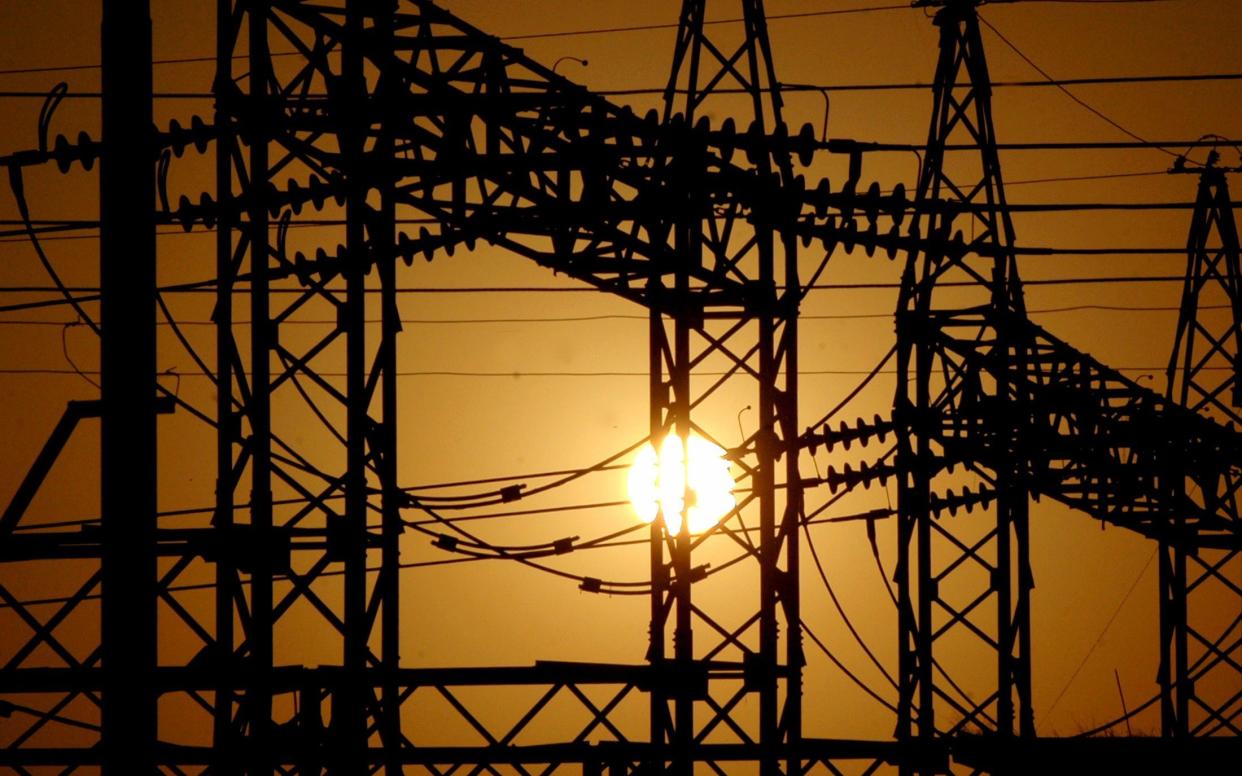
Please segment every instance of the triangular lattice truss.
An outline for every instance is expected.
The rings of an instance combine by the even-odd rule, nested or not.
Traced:
[[[1160,548],[1160,669],[1162,733],[1177,737],[1242,734],[1242,646],[1242,617],[1230,615],[1230,605],[1242,592],[1242,581],[1237,578],[1242,552],[1238,547],[1202,546],[1187,529],[1185,516],[1174,514]],[[1235,428],[1242,426],[1242,384],[1239,380],[1239,356],[1242,351],[1242,292],[1238,233],[1225,169],[1216,165],[1220,155],[1213,149],[1205,167],[1187,167],[1181,159],[1171,172],[1198,174],[1198,190],[1187,243],[1187,269],[1180,312],[1168,372],[1167,395],[1170,401]],[[1176,496],[1212,503],[1237,503],[1237,480],[1222,476],[1218,489],[1203,492],[1193,483],[1173,480]]]

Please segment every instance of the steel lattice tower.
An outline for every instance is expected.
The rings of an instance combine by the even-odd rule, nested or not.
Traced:
[[[392,44],[392,9],[386,3],[347,3],[333,18],[332,44],[340,58],[336,70],[314,60],[291,76],[277,73],[269,46],[275,4],[237,2],[221,4],[217,88],[219,226],[217,244],[220,283],[216,309],[219,434],[219,502],[214,526],[240,554],[222,553],[217,560],[217,640],[211,656],[222,682],[216,689],[216,756],[221,767],[265,771],[278,765],[272,704],[283,698],[296,704],[301,769],[362,773],[369,737],[377,732],[387,752],[397,749],[397,537],[401,531],[396,473],[396,320],[393,209],[391,159],[390,73],[367,79],[362,60]],[[285,247],[290,206],[276,201],[278,171],[302,167],[319,171],[345,222],[345,242],[332,257],[321,252],[311,264]],[[323,660],[340,668],[308,674],[292,685],[275,686],[276,657],[307,623],[290,623],[294,607],[310,612],[337,640]],[[312,113],[290,113],[288,83],[299,81],[338,103],[330,126]],[[281,323],[312,309],[338,322],[323,337],[290,336]],[[250,325],[234,331],[232,309],[238,277],[248,280]],[[250,43],[244,92],[232,73],[233,54],[242,35]],[[336,136],[336,148],[308,153],[296,147],[299,139],[326,131]],[[378,286],[379,336],[366,327],[368,287]],[[343,392],[326,382],[319,373],[342,364],[347,375]],[[323,424],[328,442],[301,434],[304,424]],[[279,577],[292,583],[278,592],[272,582]],[[331,721],[327,735],[319,734],[326,712]],[[367,526],[371,514],[379,514],[379,526]]]
[[[940,50],[933,86],[933,114],[915,202],[933,211],[910,227],[914,235],[923,232],[933,247],[911,254],[903,276],[898,312],[898,384],[894,418],[900,428],[898,462],[903,472],[899,490],[899,683],[898,740],[929,745],[936,736],[968,732],[1033,736],[1030,685],[1028,495],[1019,445],[1029,411],[1023,389],[1027,346],[1014,322],[1026,318],[1013,250],[1014,234],[1005,199],[991,111],[991,87],[974,0],[930,0],[915,5],[937,6]],[[954,485],[943,473],[968,462],[946,448],[945,437],[988,434],[993,455],[976,474],[984,482],[975,490],[933,492]],[[971,664],[971,658],[993,666],[994,682],[981,698],[963,691],[955,674]],[[995,377],[992,385],[980,384],[972,366],[944,344],[949,339],[973,342]],[[947,157],[946,147],[956,142],[979,149],[969,161]],[[982,508],[982,514],[945,521],[950,510]],[[987,420],[988,430],[967,427],[963,419],[971,414]],[[945,280],[965,281],[969,289],[948,291],[936,287]],[[949,649],[958,650],[958,660],[950,662]],[[962,407],[964,401],[987,406]]]
[[[357,768],[365,761],[395,763],[401,746],[395,707],[417,689],[396,667],[395,544],[402,509],[425,508],[402,493],[393,480],[395,303],[391,299],[396,260],[485,240],[647,305],[652,312],[652,436],[711,434],[689,416],[711,393],[692,383],[694,366],[708,359],[725,359],[732,381],[755,386],[760,429],[730,455],[753,481],[760,541],[725,525],[713,532],[748,547],[758,612],[731,622],[693,602],[690,591],[708,568],[691,562],[691,548],[706,539],[653,528],[651,645],[647,667],[594,667],[619,677],[614,704],[639,685],[651,692],[651,753],[637,759],[686,772],[711,741],[742,747],[773,770],[798,737],[796,529],[798,509],[795,335],[796,253],[777,260],[770,213],[737,196],[741,184],[777,191],[790,167],[785,148],[766,148],[764,116],[747,137],[753,170],[735,168],[704,144],[704,127],[686,118],[719,78],[690,98],[683,115],[643,124],[479,35],[428,3],[372,4],[350,1],[319,9],[292,2],[235,2],[221,9],[220,181],[221,217],[219,322],[226,320],[236,278],[249,281],[252,326],[246,347],[222,333],[218,372],[233,379],[233,428],[222,428],[221,513],[236,511],[236,493],[249,472],[250,515],[237,525],[253,546],[278,548],[249,566],[222,563],[219,616],[236,604],[234,618],[252,632],[234,636],[236,659],[253,679],[229,701],[229,687],[217,692],[217,730],[230,732],[241,758],[257,769],[284,745],[270,721],[276,701],[297,706],[297,741],[327,740],[300,755],[299,768]],[[299,684],[273,686],[283,622],[303,602],[340,638],[340,669],[292,672]],[[285,224],[302,206],[338,211],[346,224],[346,242],[335,254],[295,254]],[[754,103],[777,102],[760,5],[746,4],[747,34],[738,56],[754,77]],[[542,669],[500,678],[461,679],[470,685],[553,685],[525,719],[534,719],[561,687],[576,681],[569,669]],[[703,42],[701,4],[687,5],[672,84],[688,59],[698,63]],[[283,333],[282,322],[319,308],[339,323],[324,337],[303,342]],[[393,237],[395,207],[412,208],[441,220],[439,232]],[[291,444],[298,423],[321,422],[337,444],[333,455]],[[376,281],[386,322],[378,342],[366,341],[363,294]],[[243,28],[250,43],[246,92],[235,89],[228,64]],[[337,393],[318,375],[331,363],[345,365],[346,390]],[[301,63],[274,63],[270,38],[304,53]],[[624,769],[637,760],[633,750],[615,746],[603,759]],[[590,707],[588,731],[607,724],[604,710]],[[272,594],[272,576],[294,582],[282,597]],[[484,733],[494,742],[517,736],[519,729]],[[326,93],[327,104],[299,100],[303,93]],[[367,530],[367,512],[384,516],[378,530]],[[498,112],[487,107],[517,100],[530,104]],[[561,150],[551,168],[541,158],[544,150]],[[529,184],[504,171],[528,167]],[[624,156],[651,157],[651,171]],[[714,635],[694,643],[695,628]],[[662,260],[643,266],[639,254]]]
[[[1177,737],[1242,734],[1242,690],[1230,691],[1242,681],[1242,616],[1221,618],[1222,604],[1242,597],[1242,581],[1236,578],[1240,554],[1238,547],[1204,545],[1187,532],[1183,514],[1174,514],[1160,543],[1159,565],[1160,615],[1160,669],[1162,735]],[[1187,268],[1173,348],[1167,372],[1167,395],[1170,401],[1238,428],[1242,423],[1242,384],[1239,380],[1239,347],[1242,343],[1242,277],[1239,261],[1239,240],[1227,178],[1230,170],[1216,166],[1218,152],[1212,149],[1206,166],[1190,168],[1180,159],[1171,172],[1198,175],[1198,189],[1187,242]],[[1178,498],[1206,502],[1236,502],[1239,493],[1223,479],[1224,489],[1200,490],[1175,477],[1169,482]],[[1214,304],[1225,309],[1216,313],[1208,307]],[[1198,464],[1211,469],[1213,461],[1202,461]]]
[[[700,171],[708,167],[702,143],[712,128],[703,114],[707,102],[720,99],[722,89],[739,89],[750,108],[748,156],[757,178],[788,183],[793,179],[789,150],[766,141],[782,122],[781,102],[761,0],[727,4],[743,19],[741,36],[710,35],[704,27],[708,9],[726,4],[687,0],[683,3],[664,103],[664,124],[685,143],[670,156],[667,179],[684,182],[671,226],[676,259],[719,276],[745,272],[756,294],[771,301],[751,310],[711,302],[708,287],[695,282],[690,272],[678,272],[673,289],[657,283],[650,286],[652,440],[674,432],[682,438],[707,432],[691,420],[691,411],[717,386],[707,380],[692,386],[693,366],[714,354],[726,356],[743,381],[753,384],[758,429],[743,445],[755,455],[748,467],[759,512],[758,542],[750,548],[758,565],[758,612],[732,624],[691,601],[693,567],[688,519],[681,519],[681,534],[665,536],[656,524],[652,532],[652,645],[649,660],[664,661],[668,617],[674,617],[672,665],[683,675],[732,660],[745,676],[740,685],[711,681],[698,699],[705,722],[696,723],[695,696],[673,697],[675,711],[670,715],[662,691],[652,691],[652,742],[666,742],[683,752],[723,723],[736,730],[729,711],[751,692],[758,695],[757,736],[763,773],[777,773],[777,752],[799,741],[801,700],[797,549],[801,491],[798,463],[796,328],[799,287],[796,241],[776,235],[771,214],[713,197]],[[692,641],[696,624],[711,640],[697,645]],[[692,761],[688,757],[672,771],[689,774]]]

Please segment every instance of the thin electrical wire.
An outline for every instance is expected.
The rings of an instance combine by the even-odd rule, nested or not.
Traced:
[[[810,531],[805,522],[802,526],[807,546],[810,551],[815,568],[822,583],[826,590],[833,605],[850,634],[864,652],[871,662],[894,689],[898,687],[897,682],[889,671],[876,656],[869,646],[859,633],[840,601],[829,579],[814,542]]]
[[[459,535],[477,547],[485,549],[494,554],[488,555],[471,554],[481,560],[490,559],[512,560],[531,568],[548,574],[576,582],[581,586],[586,585],[589,577],[582,575],[578,575],[548,566],[522,554],[516,554],[482,540],[457,524],[446,520],[436,510],[423,505],[418,505],[418,509]],[[645,594],[649,592],[651,583],[604,581],[600,580],[600,584],[614,594]],[[433,538],[433,543],[441,540],[443,535],[429,529],[423,525],[412,525],[408,521],[405,525]],[[596,545],[590,549],[598,549],[605,545]],[[545,555],[556,554],[553,549]],[[464,551],[457,548],[458,553]]]
[[[678,28],[679,23],[658,23],[654,24],[558,31],[501,36],[498,39],[507,41],[652,31]],[[779,21],[910,9],[908,4],[776,14],[766,15],[767,21]],[[19,75],[40,73],[96,70],[102,67],[97,63],[74,65],[46,66],[0,69],[0,75]],[[208,63],[216,63],[217,56],[200,56],[196,57],[163,58],[153,60],[152,65],[157,66]],[[703,23],[708,26],[745,22],[741,16],[723,19],[708,20]],[[277,51],[270,54],[273,59],[302,55],[301,51]],[[246,60],[249,55],[243,53],[234,55],[235,60]]]
[[[1160,700],[1161,696],[1157,693],[1143,703],[1120,716],[1108,722],[1090,729],[1074,734],[1069,738],[1081,738],[1092,737],[1105,732],[1115,726],[1133,718],[1153,705]]]
[[[402,325],[437,325],[530,324],[573,323],[615,320],[649,323],[649,316],[639,315],[610,314],[609,315],[526,318],[472,318],[402,319]],[[1112,305],[1084,304],[1058,307],[1035,307],[1026,309],[1028,315],[1058,314],[1090,311],[1113,312],[1178,312],[1180,307],[1172,306]],[[799,321],[842,320],[893,320],[893,312],[880,313],[804,314],[799,316]],[[60,327],[69,323],[61,320],[15,319],[0,319],[0,325],[14,325],[44,327]],[[314,325],[334,327],[338,323],[336,319],[294,319],[282,322],[282,326]],[[209,320],[179,320],[180,327],[216,327],[216,323]],[[1231,309],[1231,305],[1219,304],[1198,305],[1198,310],[1214,310]],[[234,326],[247,326],[252,322],[245,320],[233,320]],[[367,324],[380,324],[379,319],[368,319]],[[168,321],[157,321],[157,326],[168,326]]]
[[[83,321],[76,320],[64,324],[61,329],[61,338],[62,353],[65,360],[73,370],[76,373],[85,381],[98,390],[102,390],[101,384],[90,376],[84,373],[69,353],[68,340],[68,333],[71,328],[76,326],[83,325]]]
[[[1056,84],[1056,79],[1024,52],[981,14],[977,14],[979,21],[996,35],[999,39],[1025,62],[1049,82],[1055,85],[1064,94],[1080,106],[1121,132],[1135,140],[1150,145],[1164,153],[1176,158],[1179,154],[1168,149],[1157,145],[1152,145],[1149,140],[1139,135],[1107,115],[1076,95],[1063,84]]]
[[[1158,546],[1150,555],[1106,622],[1103,627],[1061,689],[1048,707],[1040,717],[1046,720],[1052,713],[1104,639],[1113,624],[1145,575],[1158,553]]]
[[[1127,76],[1082,77],[1047,80],[992,81],[990,85],[993,89],[1055,88],[1065,86],[1091,86],[1202,82],[1221,82],[1242,81],[1242,73],[1223,72],[1198,74],[1158,74]],[[781,83],[781,93],[802,92],[873,92],[896,91],[928,91],[934,87],[931,82],[905,82],[836,84]],[[634,87],[591,91],[599,96],[637,96],[666,93],[665,87]],[[747,91],[740,88],[714,88],[712,94],[741,94]],[[967,87],[966,82],[954,86]]]
[[[585,372],[551,371],[521,371],[408,370],[396,372],[398,377],[490,378],[495,379],[550,378],[650,378],[650,373],[643,371],[607,371]],[[33,368],[0,368],[0,375],[21,376],[100,375],[99,370],[76,370],[63,368]],[[798,371],[800,376],[849,376],[870,374],[869,370],[850,370],[844,369],[822,370],[807,369]],[[1163,372],[1168,365],[1152,366],[1131,366],[1109,367],[1115,372]],[[329,371],[318,371],[316,375],[326,378],[342,378],[347,376],[345,372]],[[716,371],[695,371],[697,376],[723,376],[736,374],[732,372]],[[166,367],[162,373],[174,374],[189,379],[211,379],[206,376],[196,373],[181,374],[168,372]],[[1204,366],[1203,371],[1228,371],[1234,368],[1229,366]],[[877,374],[896,375],[896,370],[883,370]]]
[[[500,556],[470,556],[423,561],[402,562],[397,565],[402,570],[426,568],[465,563],[498,560],[519,560]],[[608,549],[649,544],[648,538],[639,540],[613,541],[583,546],[577,549]],[[167,587],[165,592],[187,592],[213,590],[218,586],[213,582],[177,585]],[[74,598],[73,596],[20,600],[17,604],[25,607],[62,604]],[[749,556],[749,553],[744,553],[730,560],[708,569],[704,573],[709,576],[721,572]],[[534,565],[542,571],[546,571],[581,583],[591,578],[574,575],[528,562],[525,565]],[[637,589],[629,590],[605,589],[600,592],[606,595],[649,595],[649,590]],[[319,572],[318,577],[330,577],[344,575],[344,570]],[[292,582],[292,578],[282,574],[273,574],[273,580]],[[80,600],[98,600],[99,594],[83,595]],[[382,572],[380,567],[369,567],[366,573],[373,574]],[[650,583],[616,583],[640,588]],[[10,608],[10,604],[0,601],[0,610]],[[643,529],[649,526],[639,524],[636,528]],[[635,528],[622,529],[626,534]]]
[[[503,560],[507,558],[489,556],[483,557],[467,556],[426,561],[410,561],[399,563],[398,567],[403,570],[434,567],[484,561]],[[74,598],[73,596],[61,596],[21,600],[16,603],[25,607],[63,604]],[[165,592],[188,592],[214,590],[217,586],[214,581],[205,583],[191,583],[166,587]],[[628,546],[636,542],[616,542],[582,549],[609,549],[620,546]],[[324,570],[316,576],[323,577],[344,576],[345,570]],[[602,592],[609,595],[649,594],[649,591],[638,591],[634,593],[612,590]],[[288,575],[276,573],[272,577],[273,581],[294,583]],[[80,596],[80,600],[99,600],[99,593]],[[368,567],[367,574],[377,574],[381,572],[380,567]],[[575,580],[582,580],[586,578],[557,572],[557,576],[567,576]],[[11,608],[9,603],[0,600],[0,610]],[[636,543],[646,543],[646,539]]]
[[[609,290],[588,286],[519,286],[431,287],[396,288],[395,293],[409,295],[437,294],[532,293],[590,293],[611,294]],[[1063,277],[1024,279],[1023,284],[1027,286],[1044,286],[1113,283],[1184,282],[1184,275],[1109,275],[1103,276]],[[902,284],[895,282],[877,282],[873,283],[818,283],[803,287],[809,291],[877,289],[900,289]],[[166,294],[202,294],[214,292],[217,281],[213,279],[163,287],[157,290]],[[57,301],[61,304],[99,300],[95,288],[83,287],[79,289],[68,289],[69,296]],[[0,293],[30,294],[37,293],[59,293],[56,287],[11,286],[0,288]],[[44,301],[0,306],[0,312],[29,309],[28,305],[51,306]],[[975,287],[979,284],[972,281],[947,281],[936,284],[938,288],[962,287]],[[270,293],[280,295],[302,295],[308,292],[303,288],[273,288]],[[233,291],[238,295],[249,294],[249,286],[240,285]],[[377,288],[367,288],[367,294],[377,294],[381,290]]]
[[[657,23],[653,24],[557,31],[500,36],[500,40],[522,40],[665,30],[679,28],[679,23]],[[890,11],[905,11],[910,9],[910,4],[891,4],[879,6],[784,13],[766,15],[766,21],[782,21]],[[39,73],[96,70],[102,66],[98,63],[74,65],[46,66],[0,69],[0,75],[15,75]],[[216,56],[187,57],[154,59],[152,65],[159,66],[205,63],[216,63]],[[1159,2],[1163,0],[1034,0],[1036,1],[1085,4],[1100,3],[1128,4],[1150,2]],[[746,20],[742,16],[703,21],[705,26],[742,23]],[[295,56],[300,56],[303,52],[291,51],[271,52],[272,58]],[[238,53],[233,58],[237,60],[248,59],[248,53]]]
[[[1147,84],[1179,84],[1195,82],[1225,82],[1242,81],[1242,73],[1232,72],[1205,73],[1153,74],[1126,76],[1075,77],[1058,79],[993,81],[990,86],[994,89],[1018,89]],[[922,91],[930,90],[934,85],[929,82],[912,81],[908,82],[840,83],[780,83],[782,93],[819,92],[855,92]],[[628,96],[663,95],[668,91],[666,86],[649,86],[595,90],[591,93],[600,96]],[[154,100],[214,100],[217,96],[211,92],[156,92],[152,95]],[[47,90],[0,90],[0,98],[23,99],[47,99]],[[102,99],[102,91],[68,91],[61,96],[66,99]],[[711,94],[744,94],[748,91],[739,87],[714,88]],[[328,95],[312,94],[299,94],[296,100],[325,100]],[[281,52],[282,56],[296,56],[299,52]],[[53,67],[41,72],[55,72],[63,68]],[[676,89],[675,93],[685,93],[683,89]],[[7,71],[0,71],[0,76],[5,75]]]
[[[845,674],[847,678],[863,691],[890,711],[896,714],[897,710],[896,706],[882,697],[846,667],[828,648],[824,642],[820,640],[803,619],[800,623],[801,631],[811,638],[811,639],[834,665]]]

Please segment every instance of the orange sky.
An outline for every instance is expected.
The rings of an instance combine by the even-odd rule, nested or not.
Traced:
[[[403,484],[438,483],[589,466],[646,435],[646,312],[597,293],[534,294],[408,294],[400,302],[407,325],[399,355],[402,371],[400,439]],[[1114,670],[1132,707],[1156,692],[1156,571],[1152,543],[1046,502],[1033,508],[1035,710],[1041,735],[1069,734],[1120,714]],[[641,662],[646,644],[646,598],[590,596],[563,580],[495,562],[412,569],[403,578],[407,662],[414,665],[528,664],[536,659]],[[983,8],[983,16],[1055,78],[1241,71],[1242,7],[1234,0],[1172,0],[1131,5],[1031,2]],[[0,501],[12,493],[69,399],[94,398],[97,390],[67,368],[98,369],[98,342],[63,309],[0,313],[0,368],[58,373],[0,373],[0,427],[7,437],[0,475]],[[935,30],[919,9],[771,21],[778,76],[788,83],[841,84],[930,81],[935,61]],[[1026,302],[1035,321],[1068,342],[1162,392],[1180,289],[1177,283],[1030,286]],[[802,308],[802,422],[810,422],[839,401],[892,345],[894,290],[813,292]],[[1163,172],[1172,158],[1159,150],[1011,153],[1002,156],[1010,202],[1191,201],[1194,178],[1158,175],[1022,184],[1037,179]],[[1134,133],[1152,140],[1194,139],[1206,133],[1242,138],[1242,83],[1075,87],[1075,94]],[[562,60],[557,71],[596,90],[661,87],[669,69],[673,29],[514,40],[548,66],[562,57],[586,58],[589,66]],[[87,65],[98,62],[98,6],[79,0],[0,4],[0,69]],[[470,23],[501,37],[676,22],[677,2],[469,1],[443,3]],[[860,524],[816,528],[815,542],[839,597],[863,637],[890,671],[895,668],[896,619]],[[1149,212],[1015,215],[1019,245],[1060,247],[1177,247],[1184,244],[1189,211]],[[1126,140],[1124,135],[1053,88],[996,90],[995,123],[1002,142]],[[809,644],[804,684],[807,736],[888,738],[893,717],[850,684]],[[930,100],[927,92],[833,92],[829,135],[914,143],[925,140]],[[161,421],[160,507],[173,509],[211,505],[215,433],[183,414]],[[401,270],[410,288],[457,286],[581,286],[515,257],[484,248]],[[98,426],[83,426],[30,511],[35,521],[84,518],[98,514]],[[478,531],[495,543],[527,544],[567,535],[600,536],[630,524],[628,509],[611,507],[481,522]],[[213,51],[213,2],[162,0],[154,4],[156,58],[208,57]],[[1119,256],[1025,258],[1025,279],[1182,273],[1184,258]],[[889,700],[895,697],[844,628],[806,557],[802,616],[847,664]],[[35,219],[95,217],[96,173],[29,172],[30,201]],[[201,279],[213,271],[213,239],[201,232],[159,238],[161,282]],[[71,286],[97,285],[97,242],[89,239],[47,240],[48,253]],[[565,570],[639,581],[648,573],[641,546],[561,561]],[[39,100],[9,97],[0,113],[0,153],[34,146]],[[179,395],[206,408],[212,406],[212,389],[167,330],[160,333],[160,367],[181,373]],[[33,251],[19,238],[0,241],[0,287],[47,286]],[[896,283],[900,261],[835,256],[824,279],[828,283]],[[624,500],[623,476],[591,477],[528,506],[560,506]],[[98,89],[97,69],[0,75],[0,90],[45,90],[62,78],[76,91]],[[729,395],[708,411],[713,432],[733,444],[755,427],[744,396]],[[862,179],[912,187],[918,163],[910,153],[868,159]],[[210,89],[211,62],[157,67],[157,91]],[[1039,75],[993,34],[985,35],[992,75],[997,81],[1038,79]],[[57,113],[52,133],[99,132],[96,100],[68,100]],[[863,392],[842,418],[887,414],[894,387],[888,373]],[[60,581],[0,569],[0,580],[20,596],[56,595]],[[816,93],[787,96],[789,124],[821,123],[825,103]],[[767,3],[768,14],[880,5],[856,0],[789,0]],[[896,498],[893,485],[847,498],[829,514],[861,512]],[[280,656],[289,662],[330,662],[332,651],[289,637]],[[155,106],[161,121],[210,113],[209,101],[165,100]],[[183,321],[207,321],[211,296],[176,296],[173,311]],[[446,557],[415,533],[405,535],[403,559],[434,560]],[[187,160],[175,168],[177,191],[190,190],[211,162]],[[895,547],[891,526],[880,527],[881,560],[891,576]],[[194,323],[186,329],[196,345],[212,354],[212,328]],[[726,581],[704,593],[708,600],[745,594]],[[844,163],[832,158],[811,168],[838,180]],[[48,294],[5,292],[0,304],[50,298]],[[1150,712],[1134,721],[1136,731],[1156,732],[1159,718]],[[0,193],[0,218],[17,218],[12,196]],[[709,108],[714,121],[739,108],[724,100]],[[713,17],[735,17],[735,3],[714,2]],[[334,245],[341,237],[313,232],[302,240]],[[653,96],[627,98],[641,111],[657,103]],[[1053,309],[1096,305],[1162,310]],[[803,471],[843,462],[821,455]]]

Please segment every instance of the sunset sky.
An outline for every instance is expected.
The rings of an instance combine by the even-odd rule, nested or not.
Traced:
[[[499,479],[536,485],[551,479],[534,475],[591,466],[635,445],[648,434],[646,310],[487,246],[402,268],[399,437],[402,486]],[[1120,715],[1119,680],[1131,709],[1157,693],[1157,584],[1153,542],[1043,500],[1032,507],[1034,707],[1040,735],[1070,735]],[[502,560],[417,566],[403,572],[404,661],[411,666],[524,665],[543,659],[641,663],[647,640],[648,598],[585,594],[571,581]],[[1021,259],[1025,281],[1144,276],[1157,281],[1029,285],[1026,300],[1032,319],[1067,342],[1163,394],[1185,256],[1126,254],[1126,250],[1184,247],[1189,209],[1015,214],[1018,245],[1060,248],[1064,255]],[[982,7],[990,72],[997,83],[1033,81],[1074,78],[1242,72],[1242,6],[1235,0],[1175,0],[1129,3],[1031,1]],[[0,194],[6,236],[0,238],[0,502],[7,502],[70,399],[97,398],[98,340],[63,306],[9,311],[4,306],[54,298],[7,189]],[[658,90],[667,79],[679,4],[670,0],[445,0],[440,5],[594,91]],[[1001,142],[1192,141],[1206,134],[1242,139],[1242,80],[1071,86],[1071,92],[1113,124],[1051,86],[997,87],[993,100]],[[766,4],[778,76],[784,83],[833,86],[930,83],[936,59],[936,31],[924,11],[878,0],[771,0]],[[893,318],[901,261],[839,252],[801,310],[801,423],[812,423],[849,393],[893,346]],[[0,155],[36,146],[40,98],[23,96],[66,81],[72,92],[98,92],[99,4],[88,0],[44,0],[38,3],[0,2]],[[1005,151],[1001,156],[1010,203],[1192,202],[1196,178],[1164,174],[1183,147],[1162,149]],[[896,616],[883,580],[892,577],[896,543],[891,524],[879,525],[880,575],[862,522],[813,527],[812,540],[837,597],[864,641],[891,674],[896,668]],[[635,523],[620,469],[596,474],[502,511],[555,510],[478,520],[471,528],[495,544],[529,545],[569,536],[603,537]],[[156,65],[157,93],[205,93],[212,88],[215,2],[158,0],[153,3],[156,60],[195,60]],[[806,736],[889,739],[895,716],[847,680],[808,639],[803,686]],[[829,137],[921,144],[926,140],[931,92],[924,89],[830,90]],[[211,507],[215,476],[214,431],[184,412],[160,420],[160,508],[168,511]],[[98,516],[98,424],[82,425],[30,509],[27,523],[78,520]],[[842,662],[891,703],[897,695],[851,636],[804,550],[801,616]],[[32,216],[37,220],[97,218],[98,173],[45,166],[25,173]],[[212,234],[163,226],[158,243],[161,284],[201,280],[215,272]],[[166,326],[160,326],[160,382],[205,411],[214,407],[213,388]],[[549,567],[627,582],[647,579],[647,549],[639,544],[552,559]],[[45,250],[70,287],[98,286],[98,240],[90,229],[47,236]],[[169,294],[169,304],[193,345],[213,364],[212,294]],[[756,427],[750,398],[737,391],[708,406],[701,421],[726,443],[737,444]],[[61,596],[79,572],[0,568],[0,582],[21,599]],[[911,153],[869,155],[862,181],[914,188],[919,160]],[[51,133],[99,135],[98,98],[70,96],[54,116]],[[895,387],[891,363],[837,418],[888,415]],[[212,190],[211,157],[189,154],[174,163],[169,189],[177,194]],[[786,95],[786,123],[822,125],[826,101],[817,90]],[[157,99],[158,124],[212,116],[210,98]],[[311,634],[277,643],[280,661],[316,665],[333,659]],[[853,514],[896,503],[894,483],[838,501],[824,516]],[[878,457],[887,447],[803,456],[803,475]],[[415,563],[453,558],[414,531],[402,538],[402,561]],[[723,574],[702,599],[724,607],[754,592]],[[299,231],[299,246],[334,246],[344,237],[332,228]],[[654,92],[609,97],[642,113],[660,103]],[[806,176],[843,177],[844,159],[817,159]],[[725,97],[705,108],[714,123],[745,108]],[[1158,706],[1132,720],[1134,732],[1159,733]],[[740,2],[709,2],[714,20],[738,17]],[[706,546],[703,561],[728,562],[731,548]],[[1222,145],[1222,165],[1241,165],[1240,151]],[[1069,249],[1106,248],[1110,255],[1074,255]],[[806,495],[812,509],[829,497],[815,489]],[[1233,618],[1239,601],[1225,599],[1221,616]],[[0,609],[0,634],[13,625],[10,611]],[[171,635],[163,657],[181,659]],[[496,291],[452,294],[448,289],[481,287]],[[807,251],[807,272],[823,252]],[[176,519],[201,525],[203,514]]]

